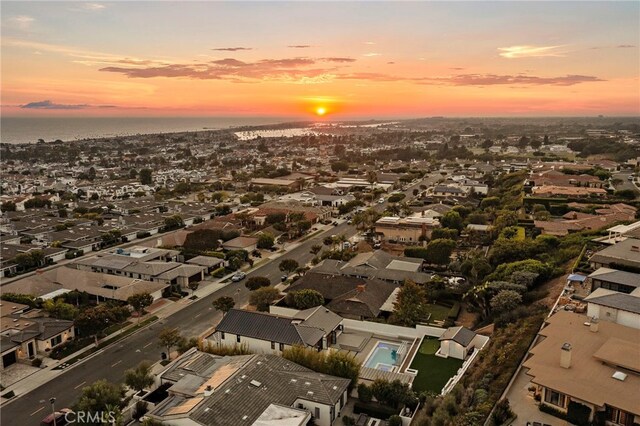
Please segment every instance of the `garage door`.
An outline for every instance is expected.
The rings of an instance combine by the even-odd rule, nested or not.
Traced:
[[[3,356],[2,359],[4,369],[5,368],[12,364],[16,363],[16,351],[12,352]]]

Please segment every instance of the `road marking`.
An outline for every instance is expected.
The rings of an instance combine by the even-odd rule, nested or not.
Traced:
[[[152,344],[154,342],[151,342],[143,346],[143,348],[146,348]]]
[[[120,360],[115,363],[110,366],[113,367],[114,367],[122,362],[122,360]]]
[[[75,387],[73,388],[76,389],[77,389],[82,386],[87,382],[85,381],[81,383]]]
[[[41,408],[37,410],[30,414],[30,416],[32,416],[41,411],[46,407],[41,407]]]

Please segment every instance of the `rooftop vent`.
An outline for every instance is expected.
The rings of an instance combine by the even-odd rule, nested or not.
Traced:
[[[620,371],[616,371],[612,376],[612,378],[613,378],[620,381],[625,381],[626,377],[627,379],[627,374],[624,373]]]
[[[246,415],[245,414],[242,418],[242,420],[247,420],[248,416]]]
[[[293,378],[291,380],[292,383],[296,383],[297,381],[297,379]]]
[[[309,391],[308,390],[307,395],[311,395],[310,396],[314,394],[314,392],[313,391]]]
[[[250,384],[256,387],[260,387],[261,386],[261,382],[255,380],[251,380],[253,381],[250,381]]]
[[[306,385],[308,386],[312,384],[309,382],[305,382],[305,386]]]

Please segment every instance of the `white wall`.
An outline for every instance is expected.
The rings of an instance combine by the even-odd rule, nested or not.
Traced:
[[[71,337],[72,339],[74,336],[74,328],[72,327],[68,330],[50,337],[46,340],[36,340],[37,352],[45,352],[46,348],[50,350],[67,342],[67,339]],[[61,343],[55,346],[51,346],[51,339],[58,337],[56,336],[61,336]]]
[[[279,343],[275,342],[275,350],[271,349],[271,342],[252,338],[244,336],[240,336],[240,343],[237,342],[237,335],[229,333],[225,333],[224,339],[221,338],[221,333],[217,331],[214,335],[214,339],[207,339],[214,344],[220,343],[222,345],[229,346],[246,344],[251,352],[269,354],[275,354],[279,355],[282,353],[279,349]],[[284,345],[284,350],[291,347],[287,345]]]
[[[592,303],[588,303],[587,315],[590,319],[594,317],[600,320],[612,322],[629,327],[637,329],[640,329],[640,315],[631,312],[603,306]]]
[[[303,399],[297,398],[293,405],[294,408],[299,408],[299,404],[301,404],[303,408],[309,411],[314,418],[316,425],[323,426],[330,426],[332,425],[330,414],[331,406],[318,403]],[[319,408],[320,414],[319,418],[315,417],[315,407]],[[337,418],[337,412],[336,415]]]
[[[345,331],[353,330],[354,331],[360,331],[372,333],[380,335],[386,335],[396,337],[414,338],[426,336],[435,337],[440,337],[446,330],[442,328],[428,326],[418,325],[414,328],[404,327],[386,324],[348,319],[344,319],[342,323]]]

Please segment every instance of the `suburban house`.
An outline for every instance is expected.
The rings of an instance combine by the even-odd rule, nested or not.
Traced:
[[[374,278],[363,278],[341,275],[332,275],[308,272],[292,284],[286,291],[290,292],[308,289],[318,291],[323,297],[327,308],[344,318],[356,319],[360,320],[375,318],[380,315],[386,302],[391,298],[398,285]]]
[[[583,197],[587,198],[592,197],[603,197],[607,194],[606,190],[602,188],[569,186],[547,185],[542,186],[534,186],[532,189],[532,194],[536,196],[545,197]]]
[[[324,307],[320,306],[299,312],[291,318],[267,313],[234,309],[225,314],[213,334],[206,339],[216,345],[245,345],[252,351],[260,353],[280,353],[285,349],[297,345],[315,348],[319,350],[326,349],[331,344],[335,343],[337,336],[341,331],[342,318]]]
[[[591,283],[591,291],[601,288],[629,294],[640,287],[640,274],[631,272],[621,271],[609,268],[602,267],[599,268],[588,276]]]
[[[430,282],[433,276],[421,271],[424,260],[420,258],[400,257],[389,254],[381,250],[367,253],[360,253],[347,262],[330,259],[325,259],[309,272],[338,276],[342,275],[361,278],[373,278],[398,284],[402,283],[408,279],[420,284]]]
[[[591,265],[594,269],[602,267],[606,267],[614,269],[629,268],[640,271],[640,239],[628,238],[593,254],[589,260]]]
[[[46,317],[40,310],[32,310],[26,305],[1,300],[0,307],[2,314],[0,321],[0,350],[2,357],[2,369],[7,367],[17,362],[33,359],[37,354],[45,354],[54,348],[74,338],[74,322]]]
[[[587,315],[592,319],[609,321],[629,327],[640,329],[640,292],[639,288],[628,294],[602,288],[598,288],[583,300],[588,303],[587,308]]]
[[[340,414],[347,401],[347,393],[350,380],[317,373],[276,355],[259,354],[223,357],[202,352],[194,348],[183,354],[158,375],[161,386],[167,387],[168,397],[154,407],[147,415],[167,425],[196,426],[202,425],[217,426],[240,425],[273,425],[304,426],[312,419],[315,425],[330,426]]]
[[[226,265],[226,260],[210,256],[197,256],[193,258],[186,261],[187,264],[202,266],[207,268],[207,274]]]
[[[311,193],[318,205],[323,206],[338,207],[356,199],[352,194],[347,193],[340,189],[321,186],[316,186],[316,187],[308,189],[307,192]]]
[[[239,236],[223,243],[222,248],[226,250],[243,250],[251,252],[257,249],[258,238],[252,237],[243,236]]]
[[[125,301],[134,294],[149,293],[155,300],[162,297],[162,293],[169,285],[165,283],[136,279],[125,276],[121,276],[75,269],[70,267],[63,266],[38,273],[12,282],[2,286],[1,293],[19,293],[30,294],[45,300],[73,290],[85,292],[94,297],[96,301],[114,300]]]
[[[440,221],[436,218],[431,218],[419,213],[412,216],[403,218],[395,216],[390,216],[382,217],[375,222],[375,230],[376,234],[381,235],[382,239],[410,243],[414,243],[430,238],[433,229],[440,227]]]
[[[433,188],[433,196],[440,197],[467,197],[468,193],[469,193],[468,189],[450,185],[438,185]]]
[[[477,348],[481,348],[486,342],[486,337],[478,334],[473,331],[461,326],[448,328],[439,338],[440,343],[440,347],[435,355],[447,358],[449,357],[464,360]]]
[[[131,278],[186,288],[190,282],[202,281],[207,267],[198,265],[180,263],[173,261],[164,261],[157,257],[152,261],[142,260],[150,256],[157,256],[163,252],[175,252],[171,250],[148,249],[155,251],[141,257],[133,256],[127,253],[114,253],[94,256],[76,261],[73,265],[77,270],[103,273]]]
[[[62,248],[58,248],[34,246],[35,245],[10,244],[2,242],[0,252],[0,277],[15,275],[18,271],[19,264],[16,261],[16,257],[20,254],[26,254],[37,251],[43,254],[41,266],[52,264],[64,259],[68,249]]]
[[[541,404],[547,405],[562,412],[582,410],[589,410],[589,421],[597,420],[602,424],[631,426],[640,422],[640,401],[637,396],[640,385],[640,330],[607,321],[592,321],[586,316],[566,311],[560,311],[547,319],[547,324],[538,334],[543,337],[532,349],[528,358],[523,365],[535,388],[535,392],[540,398]]]

